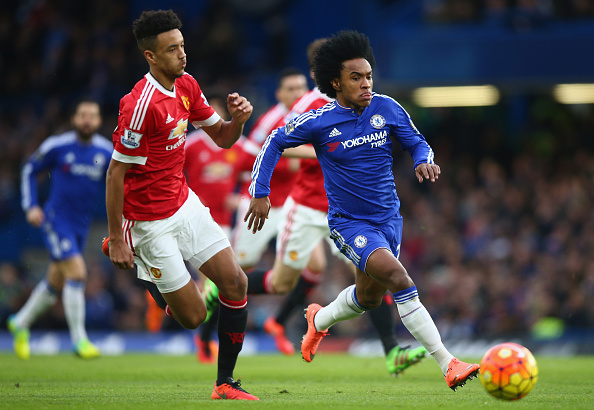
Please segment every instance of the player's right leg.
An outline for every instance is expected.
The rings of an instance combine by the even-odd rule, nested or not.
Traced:
[[[68,326],[73,348],[75,354],[84,359],[92,359],[100,356],[100,350],[89,340],[85,326],[86,311],[85,304],[85,286],[87,275],[86,265],[78,249],[77,252],[62,260],[55,262],[60,277],[64,278],[64,284],[62,292],[62,302],[66,319]]]
[[[240,267],[232,250],[228,239],[224,232],[213,220],[192,191],[188,200],[191,206],[190,212],[177,239],[183,257],[217,285],[219,292],[219,320],[218,325],[219,347],[217,377],[211,398],[218,399],[258,400],[258,398],[246,392],[233,378],[233,373],[238,356],[242,348],[247,322],[247,277]],[[199,300],[204,307],[204,316],[206,316],[206,307],[200,295]]]
[[[243,217],[249,206],[249,199],[246,198],[240,202],[237,212],[236,224],[231,236],[232,247],[240,267],[245,271],[255,275],[249,279],[252,283],[250,293],[256,294],[263,293],[267,293],[263,288],[255,287],[253,284],[256,277],[261,277],[266,274],[266,271],[251,271],[252,267],[257,265],[270,242],[277,234],[278,219],[280,218],[280,208],[271,208],[269,214],[269,220],[258,234],[254,235],[246,229],[243,221]],[[207,305],[207,321],[218,306],[219,290],[216,285],[212,286],[208,282],[203,295]],[[261,280],[255,280],[260,284]]]

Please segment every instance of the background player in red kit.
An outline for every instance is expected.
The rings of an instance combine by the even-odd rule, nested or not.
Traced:
[[[261,231],[262,237],[257,237],[245,229],[242,219],[249,205],[250,197],[248,190],[251,180],[248,176],[240,188],[240,201],[237,212],[237,218],[232,237],[232,244],[240,266],[246,270],[255,266],[260,260],[269,243],[278,234],[278,223],[283,204],[291,188],[299,167],[299,160],[295,158],[282,157],[275,168],[275,175],[271,181],[271,185],[278,191],[270,198],[272,207],[269,214],[269,226]],[[243,143],[243,156],[239,164],[240,171],[251,172],[255,158],[269,134],[281,124],[293,103],[308,91],[307,79],[301,71],[293,68],[288,68],[280,72],[275,95],[278,102],[258,118],[247,138]]]
[[[238,196],[236,192],[239,167],[239,163],[244,153],[241,142],[246,139],[243,137],[229,149],[223,149],[214,143],[207,133],[202,129],[198,129],[189,133],[185,144],[186,156],[184,171],[189,188],[196,192],[202,203],[209,208],[212,217],[230,238],[234,213],[237,207]],[[225,96],[209,95],[208,102],[211,106],[224,120],[228,120]]]
[[[185,154],[184,147],[188,122],[203,128],[219,147],[229,148],[236,142],[252,112],[250,102],[236,93],[227,96],[227,107],[232,117],[232,121],[224,121],[208,104],[196,80],[185,72],[186,58],[180,20],[173,11],[144,11],[132,26],[140,50],[149,64],[150,70],[120,102],[118,125],[113,135],[114,151],[107,175],[106,203],[110,235],[109,254],[115,266],[122,269],[130,269],[136,264],[139,278],[154,283],[167,304],[166,311],[185,328],[197,328],[206,316],[206,306],[185,265],[186,260],[211,279],[220,289],[220,306],[218,375],[211,398],[259,400],[241,388],[233,378],[233,372],[243,341],[247,319],[246,276],[239,266],[224,232],[213,220],[194,192],[189,189],[183,173]]]

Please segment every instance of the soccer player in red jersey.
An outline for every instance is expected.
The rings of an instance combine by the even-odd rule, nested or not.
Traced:
[[[236,93],[228,94],[227,106],[233,120],[224,122],[208,103],[196,80],[185,72],[186,58],[180,20],[174,11],[144,11],[133,24],[133,31],[139,47],[149,65],[149,71],[120,102],[118,125],[113,133],[114,151],[107,175],[106,202],[110,236],[109,253],[111,261],[120,269],[130,269],[136,264],[139,278],[154,283],[167,304],[166,311],[184,327],[194,329],[206,318],[206,306],[184,263],[188,261],[213,281],[220,289],[219,353],[217,378],[211,398],[259,400],[241,388],[239,382],[233,379],[233,371],[243,343],[247,319],[246,276],[238,264],[224,232],[211,218],[208,210],[188,187],[183,172],[185,157],[184,147],[188,122],[205,130],[218,146],[228,149],[238,140],[253,109],[249,101]]]
[[[245,229],[242,219],[249,206],[250,196],[248,191],[251,179],[247,178],[241,185],[239,192],[241,198],[237,212],[236,227],[232,234],[232,245],[240,265],[245,270],[249,269],[256,265],[272,239],[277,236],[279,220],[283,204],[290,191],[299,168],[299,159],[282,157],[275,168],[275,175],[271,181],[271,185],[276,188],[276,192],[270,198],[272,207],[269,214],[269,226],[261,231],[262,237],[253,235]],[[264,142],[270,133],[284,123],[284,119],[293,103],[308,91],[307,79],[301,71],[293,68],[286,68],[279,75],[275,96],[278,102],[258,118],[247,138],[242,144],[244,153],[239,163],[240,171],[251,172],[254,161]]]

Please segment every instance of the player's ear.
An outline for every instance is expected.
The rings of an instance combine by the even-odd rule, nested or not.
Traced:
[[[146,59],[149,63],[155,63],[155,55],[152,51],[147,49],[147,50],[144,51],[144,55]]]
[[[331,81],[331,84],[336,91],[340,91],[341,89],[340,80],[337,78],[336,78]]]

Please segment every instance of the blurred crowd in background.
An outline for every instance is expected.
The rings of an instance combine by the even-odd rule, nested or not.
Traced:
[[[395,150],[395,178],[405,223],[401,260],[420,290],[420,296],[445,338],[513,335],[538,330],[543,321],[553,321],[561,329],[594,329],[594,263],[594,105],[561,105],[543,90],[536,90],[520,98],[503,95],[501,101],[493,107],[421,108],[395,94],[434,149],[442,174],[437,184],[417,184],[408,154]],[[65,0],[4,1],[0,13],[0,223],[3,249],[22,237],[23,247],[0,260],[0,317],[3,321],[23,304],[32,288],[45,273],[48,257],[35,230],[27,227],[20,205],[19,174],[25,161],[47,136],[68,129],[72,105],[80,96],[89,96],[101,102],[104,119],[101,133],[109,138],[116,124],[119,100],[148,70],[131,34],[131,22],[143,9],[133,1],[84,2]],[[275,73],[291,62],[287,56],[296,52],[303,60],[302,70],[306,74],[305,50],[288,50],[285,1],[254,2],[252,10],[240,1],[202,1],[190,11],[181,8],[182,2],[172,2],[184,23],[188,69],[197,79],[206,93],[240,91],[256,108],[246,132],[257,116],[274,104]],[[87,329],[144,330],[146,302],[143,288],[131,272],[117,271],[100,252],[100,235],[108,233],[103,202],[96,210],[95,235],[88,244]],[[594,19],[594,0],[424,0],[423,24],[501,24],[516,28],[542,24],[554,19]],[[325,305],[352,279],[345,265],[333,258],[323,282],[310,298]],[[250,326],[257,327],[280,297],[254,298],[250,305]],[[67,328],[60,305],[36,323],[36,328]],[[353,335],[370,331],[365,321],[356,321],[357,325],[337,326],[335,334]],[[261,32],[247,44],[244,27],[260,21]],[[270,267],[275,256],[272,246],[261,264]],[[372,1],[379,8],[398,1]],[[374,90],[383,93],[381,81],[376,81]],[[388,50],[375,50],[378,60]]]

